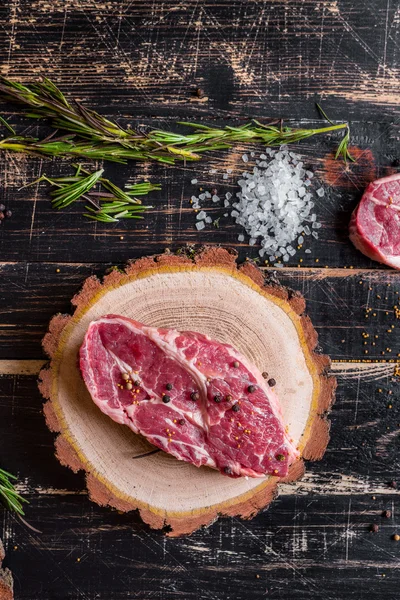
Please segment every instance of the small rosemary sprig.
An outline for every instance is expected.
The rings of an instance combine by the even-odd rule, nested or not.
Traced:
[[[52,199],[52,207],[58,210],[65,208],[81,198],[85,199],[92,206],[84,206],[88,212],[84,213],[85,217],[103,222],[117,222],[122,218],[143,218],[142,214],[153,206],[143,206],[138,196],[143,196],[154,190],[161,190],[161,185],[145,182],[128,185],[126,191],[121,189],[109,180],[102,177],[103,168],[92,173],[86,170],[80,165],[74,165],[76,169],[75,175],[63,177],[49,177],[45,174],[25,187],[44,181],[56,188],[49,193]],[[103,189],[97,191],[92,191],[97,182]]]
[[[268,146],[275,146],[297,142],[312,136],[339,130],[345,130],[345,135],[339,147],[337,155],[348,159],[349,127],[347,123],[334,124],[328,119],[331,125],[320,128],[294,128],[283,126],[280,121],[263,124],[256,121],[237,127],[227,126],[223,128],[216,128],[185,122],[181,124],[195,128],[194,133],[182,134],[159,130],[152,130],[145,133],[122,128],[94,111],[86,108],[78,101],[70,103],[54,83],[47,79],[26,86],[0,76],[0,95],[13,100],[29,108],[27,115],[34,118],[50,118],[54,127],[71,133],[64,137],[40,140],[12,135],[1,142],[0,149],[5,149],[48,156],[81,156],[87,158],[124,162],[128,160],[155,161],[172,164],[177,160],[197,161],[203,152],[229,148],[236,143],[261,143]]]
[[[22,497],[21,497],[15,489],[12,480],[18,479],[13,475],[6,471],[0,468],[0,498],[5,507],[9,510],[15,512],[20,515],[24,515],[23,507],[23,503],[29,502]]]

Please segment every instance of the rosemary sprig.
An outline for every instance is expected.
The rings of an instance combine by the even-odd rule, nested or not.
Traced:
[[[167,131],[155,130],[145,133],[124,129],[92,110],[86,108],[76,101],[71,104],[53,82],[47,79],[26,86],[0,76],[0,95],[16,101],[29,109],[27,115],[34,118],[50,118],[55,128],[70,132],[70,135],[55,139],[38,140],[13,136],[1,141],[0,148],[48,156],[81,156],[87,158],[109,160],[123,163],[128,160],[155,161],[172,164],[177,160],[197,161],[203,152],[228,148],[237,143],[260,143],[270,146],[275,146],[297,142],[312,136],[339,130],[345,130],[345,135],[339,147],[338,155],[348,158],[349,128],[347,123],[334,124],[328,119],[331,125],[320,128],[292,128],[274,123],[264,124],[255,121],[239,127],[227,126],[223,128],[216,128],[185,122],[181,124],[195,128],[194,133],[182,134]]]
[[[20,515],[24,515],[23,507],[23,503],[29,502],[19,495],[14,486],[12,480],[18,479],[13,475],[6,471],[0,468],[0,498],[4,505],[8,510],[13,511]]]
[[[100,178],[105,169],[101,169],[85,177],[80,177],[78,171],[75,177],[78,181],[63,184],[52,181],[46,178],[47,181],[57,185],[57,189],[51,192],[50,194],[52,198],[52,207],[58,210],[65,208],[76,201],[93,187]]]
[[[145,195],[154,190],[161,190],[161,185],[147,182],[129,185],[126,192],[107,179],[102,177],[103,168],[92,173],[86,170],[80,165],[73,165],[76,169],[75,175],[51,178],[44,174],[38,179],[32,182],[24,188],[43,181],[50,183],[56,189],[50,192],[52,200],[52,207],[58,210],[65,208],[81,198],[85,199],[92,206],[85,206],[87,212],[84,216],[91,219],[106,222],[117,222],[120,218],[134,219],[143,218],[143,213],[153,206],[143,206],[140,199],[136,197]],[[96,184],[100,184],[106,191],[91,191]]]

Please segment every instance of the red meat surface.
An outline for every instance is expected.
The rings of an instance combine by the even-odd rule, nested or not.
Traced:
[[[350,238],[353,243],[360,251],[373,260],[386,264],[400,270],[400,173],[377,180],[368,185],[360,202],[353,213],[349,226]]]
[[[80,366],[84,380],[93,400],[103,412],[119,423],[129,426],[133,431],[146,437],[148,441],[179,459],[199,466],[206,465],[232,477],[244,476],[261,477],[267,474],[283,477],[287,475],[289,466],[299,455],[286,433],[276,395],[256,367],[231,346],[212,340],[203,334],[148,327],[136,321],[116,315],[107,315],[91,323],[80,350]]]

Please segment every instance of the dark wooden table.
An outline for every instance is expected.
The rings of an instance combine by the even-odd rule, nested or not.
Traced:
[[[217,243],[236,247],[242,259],[257,256],[257,249],[236,243],[240,228],[223,216],[219,227],[197,232],[189,200],[194,191],[193,177],[206,186],[214,183],[209,168],[224,168],[229,162],[238,173],[242,149],[210,156],[200,163],[168,168],[151,165],[107,166],[107,173],[120,183],[144,176],[163,183],[163,192],[153,198],[156,207],[143,223],[123,222],[115,226],[85,222],[79,205],[57,214],[51,210],[45,187],[18,188],[43,173],[67,172],[67,165],[3,153],[0,157],[0,199],[14,215],[0,225],[0,372],[0,465],[19,475],[19,488],[30,502],[25,516],[42,534],[33,533],[8,512],[2,512],[1,534],[7,551],[6,564],[13,570],[17,600],[152,600],[210,600],[397,599],[400,594],[400,544],[391,539],[400,529],[399,474],[400,411],[398,378],[393,377],[394,363],[400,355],[399,326],[392,307],[399,302],[400,276],[359,254],[347,240],[348,220],[368,181],[399,170],[400,6],[396,0],[193,1],[8,0],[0,7],[0,73],[25,82],[46,74],[66,92],[120,122],[173,128],[176,121],[186,119],[222,124],[243,122],[249,118],[283,117],[306,126],[321,122],[314,106],[317,99],[335,120],[350,120],[356,163],[347,167],[332,160],[336,137],[319,137],[295,146],[320,179],[326,191],[316,210],[323,226],[310,254],[299,255],[279,273],[281,280],[304,294],[324,352],[331,354],[340,385],[332,416],[332,438],[323,461],[309,465],[304,480],[284,488],[271,508],[251,521],[227,518],[186,538],[169,539],[145,526],[136,514],[119,514],[89,502],[82,477],[62,467],[54,457],[52,434],[46,428],[35,378],[44,358],[40,342],[53,313],[70,311],[69,301],[86,277],[133,258],[190,243]],[[21,131],[27,126],[14,106],[4,105],[2,113]],[[200,86],[209,100],[194,101],[191,93]],[[371,522],[380,526],[377,533],[368,532]],[[385,508],[393,512],[390,518],[380,516]],[[215,207],[213,213],[219,217],[225,210]],[[399,490],[387,485],[398,479]]]

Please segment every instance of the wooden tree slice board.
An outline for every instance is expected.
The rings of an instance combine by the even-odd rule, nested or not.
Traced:
[[[45,411],[48,426],[59,434],[56,441],[56,453],[60,461],[74,470],[85,469],[90,497],[99,504],[112,506],[124,512],[138,508],[144,521],[154,528],[168,527],[170,536],[189,533],[223,515],[238,515],[247,519],[272,502],[279,481],[277,477],[232,479],[206,467],[198,468],[160,452],[133,459],[154,449],[146,440],[102,414],[92,401],[81,377],[77,363],[78,351],[90,321],[108,313],[121,314],[154,326],[197,331],[231,344],[277,381],[276,389],[282,405],[284,418],[292,438],[298,443],[302,458],[291,466],[287,481],[298,479],[303,473],[303,459],[315,460],[322,457],[329,438],[329,423],[325,416],[333,401],[336,380],[328,375],[329,358],[315,352],[317,335],[309,319],[304,315],[305,303],[302,297],[272,281],[266,284],[262,272],[249,262],[238,268],[235,253],[224,248],[204,248],[191,257],[167,254],[145,258],[129,263],[125,271],[113,271],[101,282],[93,276],[85,281],[82,291],[72,300],[75,309],[74,316],[56,315],[42,344],[51,358],[49,367],[41,371],[39,386],[47,400]]]

